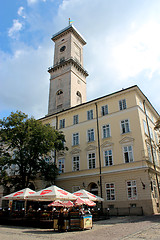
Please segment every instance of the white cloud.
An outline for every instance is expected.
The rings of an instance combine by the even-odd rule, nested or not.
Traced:
[[[13,21],[13,25],[8,31],[8,36],[12,38],[16,38],[16,34],[22,29],[22,23],[18,21],[20,20],[15,19]]]
[[[19,7],[18,12],[17,12],[19,16],[23,17],[25,20],[26,17],[23,12],[24,12],[24,7],[20,6],[22,7]]]
[[[115,47],[114,45],[113,53],[114,63],[114,67],[119,73],[121,78],[124,79],[131,77],[134,77],[144,70],[148,70],[149,74],[148,77],[151,78],[153,73],[159,69],[160,69],[160,58],[159,60],[160,52],[159,44],[160,40],[160,32],[156,30],[160,28],[160,24],[152,21],[148,22],[144,25],[139,27],[140,28],[137,27],[136,31],[127,35],[126,33],[126,38],[123,42],[119,42]]]
[[[36,50],[30,47],[24,46],[20,46],[14,51],[13,55],[7,55],[3,53],[0,54],[0,63],[1,61],[0,70],[1,87],[0,90],[0,101],[3,105],[0,105],[0,112],[6,108],[13,110],[13,111],[20,110],[24,112],[37,118],[44,116],[44,114],[47,114],[48,101],[49,79],[49,75],[47,72],[48,67],[50,66],[52,57],[52,53],[50,50],[51,46],[48,46],[46,42],[40,46]],[[9,71],[7,70],[9,65]],[[7,77],[5,76],[7,72]]]
[[[30,5],[35,4],[35,3],[39,1],[40,0],[27,0],[29,6]]]
[[[46,2],[48,0],[27,0],[28,5],[30,5],[40,2],[38,1]]]

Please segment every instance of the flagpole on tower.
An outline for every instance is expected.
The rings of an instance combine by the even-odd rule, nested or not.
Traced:
[[[72,19],[71,21],[69,17],[69,25],[70,25],[73,23]]]

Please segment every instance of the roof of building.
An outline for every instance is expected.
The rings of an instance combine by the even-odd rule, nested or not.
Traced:
[[[68,32],[72,32],[83,45],[87,44],[86,43],[86,41],[83,37],[78,31],[72,24],[69,24],[69,25],[60,31],[53,35],[51,39],[54,41],[58,39],[68,33]]]

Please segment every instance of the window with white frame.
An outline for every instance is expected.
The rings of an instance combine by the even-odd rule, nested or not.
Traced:
[[[152,140],[154,140],[152,128],[149,126],[149,130],[150,134]]]
[[[91,169],[95,168],[96,166],[96,156],[94,152],[90,153],[88,153],[88,168]]]
[[[89,129],[87,132],[87,138],[88,142],[91,142],[95,140],[94,133],[94,129]]]
[[[156,143],[158,146],[159,142],[158,137],[156,131],[155,132],[154,130]]]
[[[127,181],[127,195],[129,200],[133,200],[137,199],[137,190],[136,181],[134,180],[129,180],[131,181]]]
[[[153,196],[154,198],[158,198],[157,188],[156,181],[154,180],[152,180],[152,190]]]
[[[151,163],[152,161],[152,156],[151,151],[151,147],[148,143],[147,146],[148,158]]]
[[[107,138],[111,136],[110,128],[110,124],[105,124],[107,125],[103,125],[102,128],[102,134],[103,132],[102,136],[103,134],[103,138]]]
[[[125,133],[126,133],[130,132],[129,121],[127,118],[126,120],[122,120],[121,123],[121,130],[122,134]]]
[[[133,162],[133,151],[132,146],[124,146],[123,149],[124,159],[125,163]]]
[[[92,120],[93,118],[93,110],[89,110],[88,112],[87,110],[87,120]]]
[[[65,169],[65,159],[58,159],[58,163],[59,173],[64,173]]]
[[[115,200],[115,184],[113,183],[107,183],[106,186],[106,199],[109,201]]]
[[[146,135],[148,135],[148,130],[147,125],[145,120],[143,120],[144,130]]]
[[[123,99],[119,101],[119,109],[122,110],[126,109],[127,107],[126,103],[126,99]]]
[[[79,133],[73,133],[72,138],[72,145],[74,146],[79,144]]]
[[[154,147],[153,151],[154,161],[157,166],[158,164],[157,155],[156,150]]]
[[[105,166],[109,166],[113,165],[113,158],[112,153],[112,149],[107,149],[109,150],[105,150],[104,153],[104,162]]]
[[[147,109],[145,111],[147,116],[149,117],[149,113]]]
[[[101,107],[101,112],[102,116],[104,116],[108,114],[108,105],[105,105]]]
[[[60,122],[60,128],[65,128],[65,119],[61,119]]]
[[[74,125],[79,123],[79,115],[74,115],[73,118],[73,123]]]
[[[139,101],[140,108],[143,110],[143,105],[142,101]]]
[[[75,171],[79,171],[80,169],[80,157],[78,156],[73,156],[72,159],[72,170]]]

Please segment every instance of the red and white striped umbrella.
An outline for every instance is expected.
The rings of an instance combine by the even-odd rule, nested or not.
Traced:
[[[76,198],[78,199],[74,201],[74,205],[76,206],[80,206],[84,204],[86,204],[84,200],[80,198]]]
[[[73,193],[75,196],[85,199],[83,198],[88,199],[92,201],[104,201],[104,199],[89,192],[83,189],[80,190]]]
[[[88,199],[80,198],[79,198],[75,201],[74,202],[75,207],[76,206],[80,206],[84,204],[85,205],[87,205],[91,207],[92,206],[97,206],[95,205],[97,204],[92,201]]]
[[[85,201],[86,205],[88,205],[90,207],[96,206],[96,203],[88,199],[82,199]]]
[[[54,201],[47,206],[50,207],[52,206],[55,207],[63,207],[63,205],[62,201],[58,200],[56,200]]]
[[[28,198],[28,196],[29,196],[35,193],[35,191],[34,191],[29,188],[25,188],[25,189],[20,190],[16,192],[10,194],[2,197],[2,200],[24,200]]]
[[[27,198],[28,200],[45,201],[63,200],[76,200],[77,198],[77,197],[67,191],[60,188],[54,185],[51,186],[45,189],[43,189],[35,193],[31,196],[28,196]]]
[[[51,207],[49,206],[58,207],[73,207],[74,206],[73,202],[69,201],[64,201],[56,200],[54,201],[47,206]]]
[[[62,202],[64,206],[65,207],[69,207],[67,208],[72,207],[74,206],[74,205],[72,201],[62,201]]]

